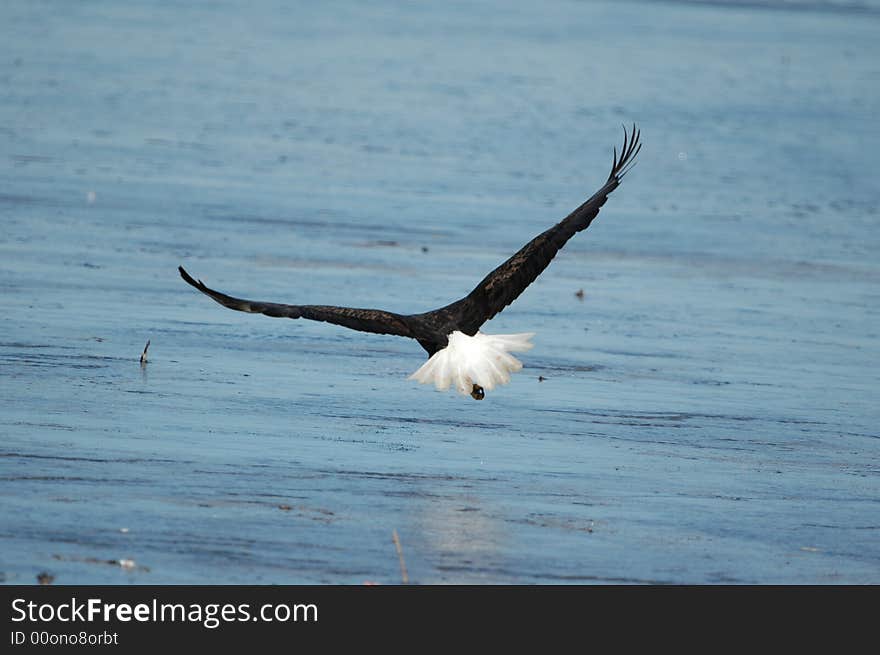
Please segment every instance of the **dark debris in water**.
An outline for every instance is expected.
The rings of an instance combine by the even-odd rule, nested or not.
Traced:
[[[123,558],[119,559],[102,559],[91,557],[84,557],[66,556],[58,554],[53,554],[52,558],[61,561],[83,562],[84,563],[105,565],[116,566],[127,571],[150,572],[150,568],[145,566],[139,565],[132,559]]]
[[[43,572],[38,573],[36,577],[38,584],[43,585],[51,585],[55,579],[55,576],[45,571],[41,571]]]

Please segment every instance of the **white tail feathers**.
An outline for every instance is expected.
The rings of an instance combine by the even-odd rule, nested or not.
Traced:
[[[409,378],[424,384],[433,383],[437,390],[446,390],[453,384],[457,391],[464,395],[470,395],[474,384],[481,386],[487,391],[493,390],[496,386],[508,383],[512,373],[519,371],[523,366],[521,362],[508,353],[529,351],[534,345],[529,341],[535,333],[499,335],[489,335],[478,332],[472,337],[455,330],[448,338],[448,346],[437,352]]]

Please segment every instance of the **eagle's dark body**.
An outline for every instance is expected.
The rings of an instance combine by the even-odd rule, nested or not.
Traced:
[[[465,297],[444,307],[420,314],[402,315],[381,310],[315,305],[292,305],[235,298],[209,288],[199,280],[195,280],[180,266],[179,271],[184,280],[219,303],[231,309],[277,317],[323,321],[361,331],[415,338],[430,356],[447,347],[449,335],[457,331],[473,337],[482,325],[515,300],[542,272],[571,237],[590,226],[611,193],[632,166],[641,147],[639,140],[640,133],[634,125],[631,135],[624,130],[624,143],[619,158],[615,149],[611,172],[605,184],[590,198],[561,221],[533,239],[519,251],[490,273]]]

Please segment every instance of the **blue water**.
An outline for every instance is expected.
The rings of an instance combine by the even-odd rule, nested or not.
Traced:
[[[400,3],[81,3],[10,1],[0,9],[0,581],[30,584],[44,571],[60,583],[396,583],[402,580],[391,531],[397,530],[412,582],[880,583],[880,412],[877,401],[880,166],[880,4],[859,2],[696,2]],[[572,240],[535,284],[484,329],[494,333],[537,331],[523,371],[480,403],[406,380],[425,358],[415,341],[227,311],[182,283],[178,264],[218,289],[255,299],[424,311],[458,299],[499,262],[576,206],[603,183],[626,122],[642,128],[641,160],[589,229]],[[148,364],[137,362],[149,338]]]

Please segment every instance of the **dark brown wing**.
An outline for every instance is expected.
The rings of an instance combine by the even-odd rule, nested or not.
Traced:
[[[530,285],[549,264],[557,253],[574,234],[587,228],[606,201],[609,194],[619,185],[622,178],[631,168],[641,147],[639,140],[640,133],[634,124],[632,133],[628,134],[624,127],[624,141],[619,160],[615,148],[612,170],[604,186],[563,220],[535,238],[509,259],[485,277],[468,296],[448,306],[422,316],[434,324],[455,324],[456,328],[472,336],[483,323],[489,320],[511,303]]]
[[[381,310],[309,305],[300,306],[248,300],[231,297],[208,287],[203,283],[192,278],[183,268],[179,267],[180,275],[186,282],[224,306],[238,311],[263,314],[272,317],[282,317],[294,319],[302,318],[327,322],[364,332],[395,335],[415,338],[403,316]]]

